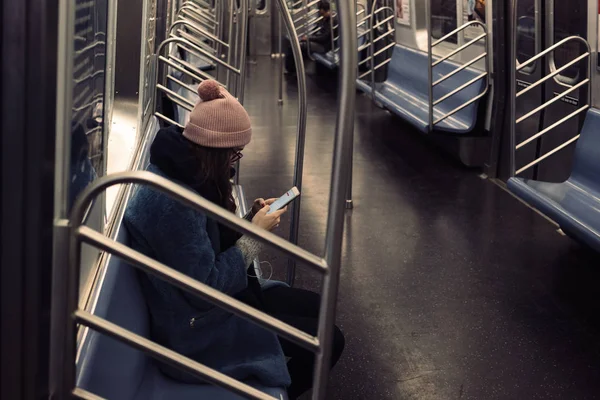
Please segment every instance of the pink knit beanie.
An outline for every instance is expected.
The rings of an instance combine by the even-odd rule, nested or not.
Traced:
[[[245,146],[250,142],[252,132],[250,119],[245,109],[226,89],[221,87],[216,80],[205,80],[199,85],[197,90],[201,100],[191,112],[189,121],[184,130],[183,135],[189,140],[201,146],[215,148],[236,148]]]

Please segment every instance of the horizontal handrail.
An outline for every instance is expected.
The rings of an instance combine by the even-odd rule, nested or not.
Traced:
[[[520,169],[515,172],[515,174],[519,174],[524,171],[539,163],[572,143],[578,140],[580,136],[580,134],[577,135],[566,142],[558,146],[552,150],[535,160]]]
[[[81,226],[75,230],[75,234],[81,241],[116,256],[121,258],[132,266],[154,276],[229,312],[251,321],[264,328],[271,329],[280,335],[304,348],[314,352],[319,350],[319,343],[317,338],[272,316],[205,284],[192,278],[187,275],[165,265],[123,244],[113,240],[87,226]],[[230,213],[236,220],[245,221],[234,214]]]
[[[173,125],[177,126],[182,129],[186,128],[185,127],[185,126],[174,120],[168,117],[157,111],[153,114],[157,117]]]
[[[168,39],[167,39],[160,44],[156,52],[156,54],[160,55],[162,50],[167,44],[172,43],[180,43],[188,45],[201,54],[211,60],[223,66],[233,72],[237,74],[241,74],[240,69],[234,67],[223,61],[219,58],[214,56],[198,46],[186,39],[178,37],[173,37]]]
[[[210,23],[214,25],[218,25],[219,23],[214,18],[216,17],[213,15],[208,15],[210,16],[203,15],[202,11],[195,7],[188,5],[184,5],[184,6],[180,8],[179,13],[182,14],[186,14],[191,17],[196,18],[203,19],[205,22]]]
[[[445,75],[440,78],[433,83],[434,87],[463,70],[474,64],[478,61],[487,56],[487,52],[483,52],[478,56],[474,58],[460,67]]]
[[[294,23],[295,24],[300,21],[308,18],[313,16],[314,15],[319,13],[319,11],[318,9],[314,9],[303,15],[293,21]]]
[[[167,80],[173,81],[176,84],[182,87],[195,94],[197,94],[197,90],[194,88],[185,83],[169,74],[167,76]]]
[[[217,56],[218,50],[217,52],[216,46],[214,47],[204,42],[197,37],[187,32],[182,29],[178,29],[176,32],[170,34],[169,37],[181,37],[202,48],[214,55]],[[195,54],[200,57],[202,55]],[[192,51],[188,49],[188,51]]]
[[[387,45],[376,52],[371,56],[366,57],[357,65],[361,65],[364,63],[385,52],[390,48],[394,47],[397,44],[393,42]]]
[[[540,79],[534,83],[520,91],[516,95],[517,98],[540,85],[544,82],[552,78],[578,62],[590,56],[590,52],[586,52],[568,63],[557,69],[555,71]]]
[[[547,54],[557,49],[557,48],[570,41],[579,41],[586,45],[589,54],[591,51],[589,44],[586,40],[579,36],[570,36],[549,47],[543,51],[532,57],[528,60],[524,62],[519,64],[517,60],[517,64],[516,70],[517,72],[521,70],[526,66],[532,63],[541,58]]]
[[[305,10],[310,8],[318,3],[319,3],[320,0],[313,0],[305,6],[304,6],[301,8],[294,10],[290,11],[291,15],[294,15]],[[302,0],[298,3],[302,3],[303,2]]]
[[[175,63],[168,59],[163,56],[158,56],[158,60],[167,64],[171,67],[185,74],[191,78],[200,82],[204,81],[207,78],[204,78],[195,74],[183,67]]]
[[[460,52],[476,43],[482,39],[487,37],[487,32],[480,35],[463,45],[457,48],[443,57],[439,59],[432,63],[433,68],[434,67],[446,60],[459,53]]]
[[[489,54],[488,49],[488,33],[486,25],[479,21],[470,21],[453,30],[432,43],[431,12],[430,7],[427,7],[426,17],[428,48],[428,76],[429,84],[428,93],[429,111],[428,118],[429,132],[433,130],[435,125],[443,121],[454,114],[474,103],[486,95],[489,89],[490,83],[489,67],[487,59]],[[484,67],[485,71],[436,100],[434,97],[434,87],[471,66],[484,58],[486,59]],[[484,51],[442,77],[434,81],[433,78],[433,68],[473,45],[484,39]],[[483,33],[440,58],[433,60],[433,48],[443,43],[451,37],[472,26],[479,26],[483,29]],[[435,118],[435,107],[444,101],[484,78],[485,78],[485,86],[482,91],[470,99],[438,118]]]
[[[529,143],[540,137],[551,130],[561,125],[568,120],[577,115],[590,108],[591,107],[587,104],[573,112],[554,123],[536,134],[525,140],[516,146],[516,150],[520,149]]]
[[[434,47],[442,43],[452,36],[456,34],[469,27],[470,26],[477,25],[481,26],[486,32],[486,25],[479,21],[471,21],[462,25],[431,44],[431,47]]]
[[[565,96],[571,93],[590,81],[590,79],[586,78],[577,84],[568,89],[561,93],[557,96],[541,105],[528,113],[517,119],[515,123],[518,124],[522,122],[533,115],[541,111],[549,106],[554,103],[560,100]]]
[[[178,100],[182,102],[184,104],[178,104],[183,107],[189,111],[191,111],[195,105],[195,104],[184,97],[175,92],[168,88],[160,84],[157,84],[156,87],[159,90],[167,94],[168,94],[170,98],[171,96]],[[171,99],[174,100],[173,98]]]
[[[288,242],[275,234],[264,230],[245,220],[241,220],[232,213],[199,196],[193,192],[178,185],[167,179],[146,171],[128,171],[109,175],[98,179],[85,190],[80,195],[74,207],[78,204],[87,204],[101,192],[108,187],[118,184],[132,183],[149,185],[198,211],[205,213],[210,217],[239,232],[250,236],[278,250],[288,256],[306,264],[310,268],[323,273],[327,271],[327,266],[324,259]],[[74,213],[72,220],[81,221],[80,213]]]
[[[190,28],[200,34],[215,42],[219,43],[228,48],[229,44],[226,42],[219,39],[218,37],[188,21],[184,20],[179,20],[174,22],[169,29],[169,33],[173,31],[178,25],[182,25]]]
[[[302,28],[305,26],[310,25],[316,24],[316,23],[321,21],[323,18],[322,16],[318,16],[320,17],[314,19],[310,21],[305,22],[302,24],[296,27],[295,28],[297,32]]]
[[[449,98],[453,96],[467,87],[487,76],[487,72],[484,72],[479,75],[463,84],[440,98],[434,101],[433,104],[435,106],[441,103]]]
[[[467,101],[461,105],[452,110],[435,120],[434,119],[433,125],[437,124],[441,122],[457,112],[465,108],[486,95],[489,89],[489,85],[486,85],[485,90],[473,98]]]
[[[82,310],[77,310],[74,314],[74,318],[76,322],[82,324],[142,351],[146,352],[159,361],[184,369],[185,371],[199,376],[204,380],[244,396],[260,400],[270,400],[277,399],[269,395],[189,358],[151,341],[144,337],[136,334],[104,319]],[[73,394],[85,399],[92,399],[97,400],[103,398],[76,387]]]
[[[178,14],[180,16],[188,18],[196,22],[205,26],[209,29],[216,29],[218,23],[210,17],[204,16],[198,13],[195,9],[189,8],[182,8]]]
[[[199,76],[203,77],[203,79],[212,79],[212,76],[205,72],[201,70],[192,64],[186,61],[174,56],[168,56],[169,59],[174,61],[178,63],[186,68],[190,70]],[[187,51],[188,50],[183,47],[182,48]]]
[[[371,70],[365,72],[359,76],[359,79],[361,79],[366,76],[372,73],[372,71],[375,71],[382,67],[390,62],[391,62],[391,58],[389,58],[377,65],[372,69],[369,69]]]

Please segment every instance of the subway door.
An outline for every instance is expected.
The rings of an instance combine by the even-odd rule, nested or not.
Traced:
[[[569,36],[580,36],[587,40],[588,24],[588,2],[593,0],[546,0],[546,15],[545,26],[547,47],[552,45]],[[567,179],[571,170],[572,160],[575,146],[572,144],[565,149],[556,153],[538,166],[537,176],[538,180],[559,182]],[[587,84],[583,86],[562,99],[549,106],[543,114],[543,129],[564,118],[586,104],[587,100]],[[587,58],[568,68],[547,82],[543,101],[548,101],[585,79],[588,73],[587,68]],[[540,139],[538,157],[551,151],[579,133],[585,117],[585,113],[581,113],[579,117],[575,117],[547,133]],[[587,50],[579,42],[570,42],[562,46],[555,51],[553,57],[548,57],[545,62],[548,74],[555,71],[576,58]]]
[[[518,63],[525,62],[540,52],[542,48],[543,35],[542,0],[516,0],[517,38],[516,42]],[[538,60],[517,72],[516,77],[516,83],[517,93],[525,89],[541,79],[544,73],[544,66],[542,61]],[[516,101],[516,120],[537,107],[542,103],[542,84],[519,97]],[[540,130],[541,122],[541,114],[537,113],[516,125],[516,144],[520,143],[532,136]],[[537,143],[534,141],[517,151],[515,160],[517,168],[527,164],[536,158]],[[510,135],[504,135],[503,147],[510,151]],[[533,170],[531,169],[520,176],[533,178]],[[501,171],[509,171],[508,163],[505,167],[501,166]],[[506,157],[501,160],[507,163],[510,159]]]
[[[249,47],[249,54],[252,61],[255,61],[256,56],[269,56],[271,53],[271,32],[272,28],[270,4],[269,4],[271,0],[251,0],[250,4],[249,35],[248,39]]]

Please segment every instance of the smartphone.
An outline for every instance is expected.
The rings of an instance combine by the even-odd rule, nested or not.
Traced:
[[[295,187],[291,189],[271,204],[269,212],[266,214],[269,214],[282,208],[283,208],[298,197],[300,196],[299,190]]]

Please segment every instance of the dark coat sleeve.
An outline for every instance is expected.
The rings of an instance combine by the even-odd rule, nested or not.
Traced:
[[[207,219],[204,214],[192,209],[169,198],[165,195],[143,187],[135,199],[135,203],[128,209],[127,218],[129,229],[133,228],[132,237],[141,236],[157,260],[178,271],[185,274],[222,292],[231,295],[241,291],[247,286],[247,274],[243,256],[241,250],[234,246],[218,254],[214,253],[206,228]],[[206,303],[197,296],[186,293],[186,297],[195,305],[206,307]]]

